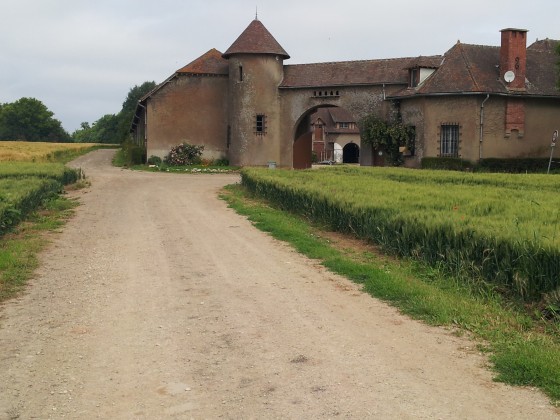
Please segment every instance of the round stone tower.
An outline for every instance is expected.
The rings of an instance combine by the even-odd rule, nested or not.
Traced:
[[[228,155],[231,164],[242,166],[251,165],[263,166],[270,162],[280,162],[280,104],[278,88],[283,78],[283,60],[290,57],[259,20],[255,19],[228,49],[222,56],[229,61],[229,93]]]

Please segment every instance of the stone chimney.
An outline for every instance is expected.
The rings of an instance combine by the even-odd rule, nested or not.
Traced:
[[[500,77],[505,83],[509,90],[525,90],[526,64],[527,49],[526,46],[527,30],[521,29],[508,28],[500,31],[501,35],[500,64]],[[510,82],[504,81],[504,75],[510,70],[515,76],[514,80]]]

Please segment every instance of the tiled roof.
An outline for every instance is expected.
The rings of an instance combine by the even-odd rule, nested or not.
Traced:
[[[547,38],[543,40],[538,40],[536,41],[528,47],[528,50],[545,51],[550,52],[554,52],[556,48],[560,45],[560,41]]]
[[[408,97],[418,95],[472,93],[511,94],[503,80],[499,77],[500,47],[486,46],[458,43],[445,53],[442,65],[419,87],[404,89],[391,97]],[[558,72],[556,64],[558,59],[549,39],[548,44],[543,42],[535,43],[527,49],[526,84],[526,91],[517,94],[560,97],[560,92],[557,88]]]
[[[359,134],[358,128],[337,128],[336,123],[353,123],[356,121],[349,112],[342,108],[334,107],[326,107],[324,108],[318,108],[311,118],[312,125],[316,123],[320,120],[325,124],[325,133],[340,134]]]
[[[320,87],[325,87],[351,85],[402,84],[408,84],[408,68],[416,66],[421,61],[424,67],[437,68],[441,62],[442,56],[425,57],[403,58],[321,63],[292,65],[284,66],[284,78],[280,87],[287,88]]]
[[[215,49],[212,49],[200,57],[178,70],[176,73],[191,74],[203,74],[226,75],[229,73],[228,61],[222,57],[222,53]]]
[[[347,111],[343,108],[333,107],[329,108],[326,109],[328,109],[333,121],[336,123],[341,122],[355,122],[353,116]]]
[[[233,54],[239,54],[243,53],[248,54],[268,54],[277,55],[286,59],[291,58],[287,53],[259,20],[254,19],[244,31],[222,56],[226,58]]]

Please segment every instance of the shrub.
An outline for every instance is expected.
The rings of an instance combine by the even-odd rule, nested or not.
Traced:
[[[164,160],[166,164],[174,166],[199,164],[201,160],[202,153],[204,149],[204,145],[192,145],[185,143],[183,143],[172,148],[169,153]]]
[[[162,159],[158,156],[152,155],[147,159],[147,163],[150,165],[159,165],[162,163]]]
[[[229,166],[229,160],[226,158],[221,158],[216,160],[215,160],[214,164],[217,166]]]
[[[142,164],[146,162],[146,148],[130,142],[123,143],[122,149],[124,156],[124,164],[129,166]]]
[[[488,158],[487,159],[483,159],[479,162],[478,167],[481,170],[490,172],[523,173],[529,172],[531,173],[546,172],[548,168],[549,160],[548,158],[526,158],[510,159]],[[555,170],[557,167],[552,166]]]
[[[470,169],[474,166],[469,161],[458,158],[432,157],[426,157],[421,159],[421,165],[422,169],[450,170],[455,170],[462,171]]]

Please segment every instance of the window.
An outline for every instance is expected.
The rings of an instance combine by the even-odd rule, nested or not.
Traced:
[[[340,122],[338,128],[342,129],[346,129],[350,128],[350,123],[346,122]]]
[[[255,133],[258,135],[262,135],[261,136],[266,134],[266,115],[262,114],[257,114],[256,117]]]
[[[231,143],[231,125],[228,125],[227,128],[227,147],[229,150]]]
[[[441,125],[440,138],[440,157],[458,157],[459,131],[459,124],[445,124]]]
[[[243,66],[240,65],[239,68],[239,81],[242,82],[243,80]]]
[[[419,69],[415,68],[416,69],[410,69],[410,87],[414,87],[418,86],[419,78],[418,73],[419,75]]]

